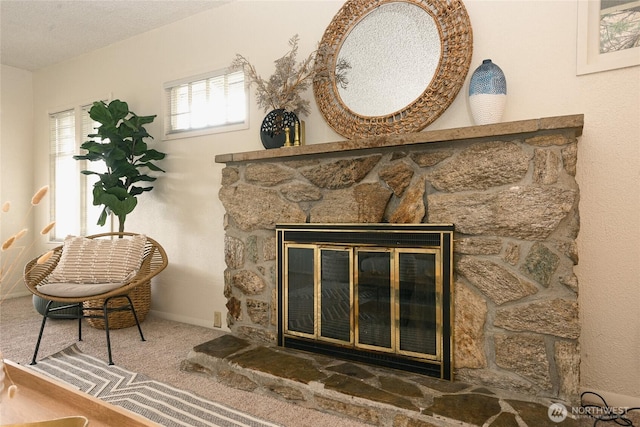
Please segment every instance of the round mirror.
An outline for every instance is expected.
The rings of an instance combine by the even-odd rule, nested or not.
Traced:
[[[337,58],[351,65],[345,74],[348,81],[348,86],[338,86],[338,95],[348,109],[364,116],[378,116],[390,114],[401,109],[415,101],[430,83],[439,62],[441,47],[438,29],[432,17],[421,8],[409,3],[395,2],[382,5],[367,15],[356,24],[340,48]],[[387,28],[398,29],[391,32]]]
[[[321,40],[316,60],[319,67],[328,71],[325,78],[314,80],[314,92],[319,108],[329,125],[340,134],[348,138],[419,131],[435,120],[451,103],[461,88],[469,69],[472,51],[472,31],[466,10],[460,0],[405,0],[401,1],[367,0],[348,0],[335,16]],[[340,70],[343,80],[335,77],[337,63],[346,61],[350,68]],[[335,84],[346,79],[346,85]]]

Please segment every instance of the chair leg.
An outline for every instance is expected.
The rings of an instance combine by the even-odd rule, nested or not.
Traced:
[[[78,306],[79,311],[78,318],[78,341],[82,341],[82,321],[84,317],[84,304],[82,301]]]
[[[45,313],[44,313],[42,322],[33,356],[30,365],[35,365],[37,364],[36,360],[39,349],[41,342],[47,318],[48,318],[49,311],[53,302],[53,301],[50,300],[47,304],[45,309]]]
[[[132,301],[128,295],[126,295],[130,307],[140,335],[141,337],[141,341],[146,341],[143,335],[143,333],[136,313],[135,308],[132,302]]]
[[[108,364],[110,365],[114,365],[112,358],[111,346],[109,329],[108,318],[109,311],[107,306],[109,301],[112,298],[107,298],[104,302],[103,307],[103,311],[104,323],[106,335],[108,355]]]
[[[108,316],[109,312],[108,304],[111,299],[124,298],[128,299],[128,306],[122,306],[117,309],[125,309],[128,307],[131,311],[134,317],[139,333],[141,337],[141,341],[146,341],[143,334],[135,309],[131,299],[127,294],[123,296],[118,296],[112,297],[105,299],[103,306],[103,313],[106,336],[107,341],[108,359],[108,365],[114,365],[112,358],[109,324]]]

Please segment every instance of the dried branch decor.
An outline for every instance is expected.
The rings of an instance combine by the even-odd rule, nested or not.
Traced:
[[[243,69],[250,85],[255,83],[256,89],[257,105],[266,111],[281,109],[292,112],[298,115],[309,115],[310,101],[302,98],[301,94],[307,90],[315,80],[329,79],[331,74],[325,66],[315,62],[319,51],[312,52],[306,59],[297,64],[297,60],[299,36],[295,34],[289,41],[290,51],[275,61],[275,73],[267,80],[263,79],[258,73],[256,69],[245,56],[238,53],[229,68],[234,69]],[[347,61],[341,61],[336,65],[335,76],[335,83],[346,88],[347,82],[345,71],[351,67]]]
[[[21,274],[19,278],[13,278],[16,269],[24,267],[22,263],[24,256],[28,254],[31,249],[36,242],[33,238],[31,243],[26,246],[22,244],[22,239],[29,231],[26,227],[22,229],[3,241],[0,250],[0,305],[10,295],[12,291],[18,284],[23,283]],[[7,395],[10,400],[16,395],[18,389],[11,379],[9,372],[4,364],[2,351],[0,349],[0,399],[2,398],[5,386],[7,389]],[[40,204],[47,194],[49,190],[49,186],[43,186],[31,197],[31,204],[24,217],[24,223],[26,224],[29,215],[34,207]],[[11,206],[11,201],[5,201],[0,208],[0,218],[10,214]],[[37,258],[36,265],[45,264],[53,254],[53,251],[49,251]],[[55,225],[55,222],[51,222],[40,231],[40,235],[48,235]],[[3,404],[9,404],[4,401]]]
[[[8,297],[11,292],[18,284],[22,283],[22,276],[14,279],[13,276],[17,269],[22,268],[23,257],[28,254],[36,242],[34,239],[26,246],[22,244],[22,238],[30,231],[26,228],[22,228],[21,230],[2,241],[0,261],[0,304]],[[23,220],[26,225],[27,219],[34,207],[40,204],[49,191],[49,186],[43,186],[31,197],[31,204]],[[10,214],[11,206],[11,201],[5,201],[2,205],[0,212],[3,216]],[[44,236],[49,234],[56,224],[54,220],[41,229],[40,234]],[[45,263],[52,254],[52,250],[42,255],[38,260],[38,264]],[[13,282],[7,283],[8,280]]]

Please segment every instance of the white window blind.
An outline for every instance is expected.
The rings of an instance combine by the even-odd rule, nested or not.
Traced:
[[[169,82],[164,85],[166,101],[165,134],[169,136],[194,131],[207,131],[202,133],[230,131],[247,128],[247,101],[244,78],[244,73],[240,71],[230,72],[218,71],[185,79]]]
[[[97,175],[86,175],[82,174],[80,179],[81,183],[81,212],[82,216],[81,223],[83,227],[83,234],[86,235],[109,231],[104,229],[109,225],[108,223],[103,227],[96,225],[103,207],[102,205],[96,206],[93,205],[93,188],[98,179]],[[88,135],[96,133],[96,128],[101,124],[92,120],[89,115],[89,111],[92,105],[85,105],[80,108],[80,112],[82,123],[82,127],[79,140],[79,145],[86,141],[92,139],[99,142],[99,138],[89,138]],[[101,173],[108,171],[106,165],[103,161],[94,161],[92,162],[76,160],[76,163],[80,163],[81,170],[89,170]],[[79,149],[75,150],[77,154],[85,154]]]
[[[70,110],[50,114],[50,126],[52,189],[53,202],[52,207],[52,220],[57,222],[53,232],[50,236],[55,240],[62,240],[68,234],[79,235],[81,227],[80,214],[80,169],[77,161],[71,157],[76,154],[75,121],[75,110]]]
[[[88,113],[90,106],[83,106],[49,114],[50,140],[50,159],[51,183],[50,188],[52,196],[51,211],[51,220],[56,222],[56,226],[50,235],[50,240],[61,241],[68,235],[85,235],[105,231],[103,227],[96,225],[101,207],[92,206],[92,193],[94,177],[87,177],[79,172],[87,168],[86,162],[76,161],[73,156],[80,153],[80,144],[88,139],[87,135],[94,132],[94,127],[96,123],[91,120]],[[99,164],[92,161],[91,170],[99,171]]]

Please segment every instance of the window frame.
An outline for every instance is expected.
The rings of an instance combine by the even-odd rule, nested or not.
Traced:
[[[91,176],[84,175],[80,171],[90,169],[88,161],[80,161],[73,159],[74,171],[77,175],[77,181],[73,184],[78,192],[77,197],[77,206],[72,207],[79,210],[73,214],[80,223],[74,230],[65,230],[57,231],[60,222],[57,214],[58,195],[61,191],[56,180],[58,151],[54,150],[56,143],[52,138],[52,126],[51,121],[54,116],[71,112],[74,121],[73,128],[74,149],[71,156],[80,154],[80,145],[88,139],[85,127],[84,112],[91,123],[88,112],[93,102],[84,102],[71,106],[67,106],[50,109],[47,113],[47,117],[49,141],[49,174],[51,197],[49,213],[50,221],[57,221],[53,232],[48,234],[50,243],[61,243],[68,234],[84,235],[114,231],[113,218],[102,227],[97,225],[97,221],[100,207],[94,208],[92,194],[93,183],[91,181]],[[97,213],[93,212],[98,209]]]
[[[249,106],[249,86],[243,70],[218,69],[216,70],[166,82],[163,85],[163,138],[165,140],[172,140],[214,134],[245,130],[249,128],[249,115],[250,111]],[[189,85],[209,79],[242,72],[243,76],[244,99],[243,103],[245,111],[244,121],[240,122],[227,122],[222,124],[182,130],[171,130],[171,124],[172,114],[170,102],[171,97],[168,93],[170,89],[183,85]]]

